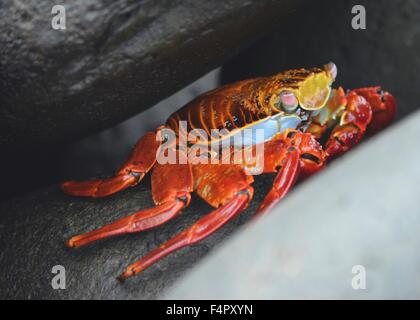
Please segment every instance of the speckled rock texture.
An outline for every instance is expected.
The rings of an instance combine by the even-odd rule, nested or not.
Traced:
[[[152,205],[150,186],[146,183],[107,198],[99,199],[76,198],[62,194],[57,186],[32,193],[24,197],[11,200],[0,204],[0,262],[0,299],[154,299],[182,275],[188,273],[197,261],[230,235],[232,231],[247,220],[262,199],[263,193],[256,195],[255,200],[245,213],[211,237],[194,246],[180,250],[150,268],[140,275],[121,283],[116,278],[127,266],[183,229],[191,225],[202,216],[210,211],[211,207],[198,198],[193,196],[192,203],[180,216],[160,227],[140,234],[127,235],[104,240],[82,248],[70,249],[64,246],[64,241],[73,235],[99,227],[116,219]],[[50,284],[54,276],[51,269],[56,265],[63,265],[66,270],[66,290],[54,290]],[[264,184],[259,178],[258,189],[268,191],[269,184]]]
[[[280,0],[245,1],[239,0],[218,1],[194,0],[117,0],[74,0],[65,2],[67,30],[54,30],[51,26],[51,10],[56,1],[6,1],[0,5],[0,137],[0,149],[28,148],[82,137],[118,123],[158,102],[222,63],[263,34],[277,20],[298,5],[296,1]]]

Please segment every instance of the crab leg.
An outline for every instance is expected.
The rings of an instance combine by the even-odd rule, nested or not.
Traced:
[[[156,160],[156,156],[161,144],[156,133],[148,132],[138,141],[129,157],[114,177],[104,179],[100,179],[88,181],[72,181],[64,182],[61,187],[65,193],[76,196],[97,197],[104,197],[112,194],[137,184],[142,180],[144,176],[153,166]]]
[[[186,160],[186,154],[177,151],[179,157],[185,157],[185,164],[156,164],[152,174],[152,188],[153,198],[157,206],[155,207],[139,211],[133,214],[118,220],[115,222],[93,231],[73,237],[66,242],[66,245],[70,247],[79,247],[90,243],[94,241],[116,235],[140,232],[160,225],[178,215],[182,209],[188,205],[190,201],[190,194],[193,190],[193,181],[191,165]]]
[[[212,234],[244,210],[252,198],[253,194],[253,190],[250,185],[253,181],[252,176],[246,175],[241,165],[223,164],[195,164],[193,167],[195,189],[196,193],[212,206],[216,208],[215,210],[198,220],[195,224],[174,237],[133,264],[129,266],[125,272],[119,278],[123,280],[140,272],[174,251],[198,242]]]
[[[101,239],[117,235],[138,232],[152,228],[162,224],[177,215],[179,212],[186,204],[182,201],[173,201],[151,208],[139,211],[129,216],[123,218],[103,227],[71,238],[65,244],[69,247],[79,247]]]
[[[249,188],[237,193],[236,196],[227,203],[197,221],[194,225],[180,233],[136,262],[132,264],[120,275],[119,279],[124,280],[139,273],[149,267],[153,264],[171,253],[184,247],[189,246],[202,240],[216,231],[240,213],[245,208],[252,197],[252,189],[250,186]]]
[[[298,150],[294,150],[287,155],[286,160],[283,166],[280,170],[274,181],[273,186],[269,193],[268,193],[256,212],[256,216],[260,216],[264,214],[269,211],[272,207],[284,197],[295,183],[299,174],[300,162],[300,154]]]
[[[256,213],[256,218],[266,213],[289,192],[297,180],[305,178],[317,172],[323,167],[326,156],[321,145],[312,134],[304,133],[291,129],[273,140],[266,143],[264,151],[264,172],[276,172],[279,167],[281,167],[273,183],[273,187],[262,202]]]

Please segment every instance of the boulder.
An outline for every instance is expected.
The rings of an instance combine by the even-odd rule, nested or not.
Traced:
[[[65,4],[66,14],[66,30],[54,30],[51,23],[54,16],[51,11],[56,1],[10,1],[1,5],[0,14],[0,142],[0,149],[24,149],[79,138],[116,124],[156,103],[222,63],[258,38],[285,14],[298,5],[292,0],[212,1],[201,0],[151,1],[123,0],[118,1],[100,0],[96,1],[74,0]]]

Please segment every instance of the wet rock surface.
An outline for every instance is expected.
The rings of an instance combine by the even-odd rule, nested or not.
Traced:
[[[296,2],[286,0],[230,1],[180,0],[172,1],[102,0],[95,1],[75,0],[66,3],[66,30],[54,30],[51,26],[51,10],[56,1],[6,1],[0,8],[0,136],[1,149],[20,149],[79,138],[116,124],[149,107],[216,67],[248,45],[265,31],[280,17],[289,13],[291,6],[296,7]]]

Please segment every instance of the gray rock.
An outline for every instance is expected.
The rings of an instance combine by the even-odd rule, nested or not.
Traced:
[[[151,106],[222,63],[249,44],[263,33],[278,19],[297,5],[295,1],[281,0],[246,1],[232,0],[227,1],[183,0],[170,1],[104,0],[93,1],[77,0],[66,2],[67,30],[53,30],[51,26],[51,8],[57,1],[33,1],[7,1],[0,6],[0,134],[0,148],[27,148],[65,140],[78,138],[111,126]]]

